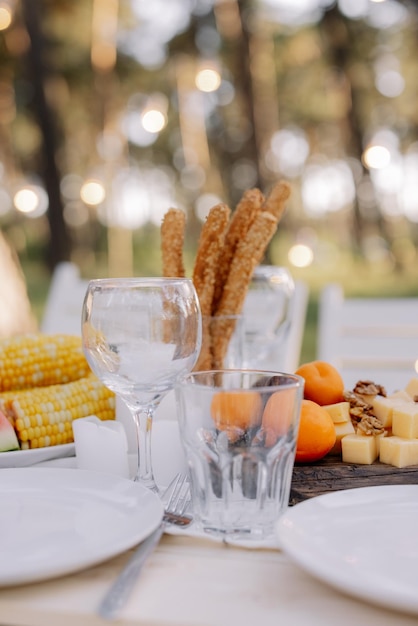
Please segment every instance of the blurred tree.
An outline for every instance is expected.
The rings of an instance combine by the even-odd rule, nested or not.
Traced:
[[[275,0],[171,1],[89,0],[17,0],[12,22],[0,31],[0,131],[2,135],[0,197],[9,198],[35,176],[41,177],[50,202],[47,214],[32,214],[32,225],[49,222],[48,266],[68,257],[94,265],[121,248],[121,233],[128,230],[136,247],[135,258],[148,253],[163,212],[173,203],[189,212],[190,237],[189,246],[193,246],[207,207],[221,197],[234,207],[244,189],[256,185],[266,191],[276,178],[288,178],[294,186],[289,210],[283,221],[289,249],[297,242],[313,248],[315,262],[321,263],[321,244],[368,259],[400,260],[405,268],[417,255],[418,192],[413,174],[417,166],[418,152],[416,135],[417,2],[390,0],[371,2],[319,0],[316,4]],[[17,238],[31,218],[10,208],[0,211],[0,223]],[[210,70],[216,86],[197,85],[201,70]],[[93,198],[82,193],[85,183],[94,182],[102,194]],[[364,155],[369,147],[380,149],[380,163],[368,161]],[[31,229],[33,236],[46,237],[44,228]]]
[[[50,238],[47,250],[46,260],[51,270],[61,261],[69,260],[71,249],[70,239],[63,216],[63,206],[60,189],[61,176],[57,163],[57,152],[63,141],[58,128],[55,113],[48,103],[45,94],[45,85],[47,72],[44,36],[41,29],[42,16],[41,11],[43,7],[41,0],[21,0],[24,21],[30,40],[30,46],[27,52],[27,78],[33,86],[33,96],[34,112],[37,118],[42,137],[41,147],[41,165],[39,173],[43,178],[49,201],[49,205],[47,213],[50,231]]]

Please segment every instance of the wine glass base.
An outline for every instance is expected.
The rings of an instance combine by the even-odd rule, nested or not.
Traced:
[[[155,481],[153,478],[147,479],[142,478],[138,476],[135,476],[133,480],[144,486],[146,488],[152,491],[157,494],[159,494],[160,490]]]

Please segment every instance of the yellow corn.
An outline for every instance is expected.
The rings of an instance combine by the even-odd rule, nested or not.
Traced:
[[[115,419],[115,395],[100,382],[93,374],[84,378],[64,384],[53,385],[25,390],[12,391],[0,394],[0,409],[11,420],[17,435],[21,449],[37,448],[51,446],[73,442],[72,422],[76,419],[93,415],[103,420]]]
[[[80,337],[68,335],[47,335],[40,333],[33,333],[14,336],[0,340],[0,392],[46,386],[74,381],[87,376],[90,372],[89,366],[84,356]]]

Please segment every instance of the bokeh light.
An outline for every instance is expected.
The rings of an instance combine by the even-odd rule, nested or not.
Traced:
[[[391,158],[390,151],[384,146],[377,145],[373,145],[365,149],[363,156],[363,161],[367,168],[381,169],[385,168],[389,165]]]
[[[328,161],[319,160],[318,162],[312,162],[308,164],[303,173],[302,180],[302,197],[305,209],[308,215],[316,216],[338,211],[348,206],[353,202],[355,195],[355,187],[352,172],[349,166],[346,162],[340,160]]]
[[[106,196],[105,188],[101,182],[97,180],[86,180],[80,190],[80,196],[83,202],[85,202],[87,205],[96,206],[102,203]]]
[[[48,197],[44,189],[38,185],[32,184],[24,186],[17,191],[14,196],[13,201],[16,210],[31,218],[36,218],[46,213],[49,204]]]
[[[270,149],[267,153],[266,160],[268,166],[274,171],[279,172],[288,177],[293,178],[297,176],[301,173],[309,153],[309,143],[302,129],[295,127],[290,127],[273,133],[270,143]]]
[[[390,98],[395,98],[402,94],[404,90],[405,86],[405,81],[402,75],[398,71],[389,69],[384,71],[377,76],[375,81],[375,85],[378,91],[383,95]]]
[[[0,3],[0,31],[6,30],[11,24],[12,22],[12,12],[11,8],[8,4],[4,3]]]
[[[137,229],[148,223],[160,226],[162,218],[168,207],[176,205],[173,180],[167,171],[162,168],[152,167],[127,167],[119,169],[113,178],[111,186],[111,192],[104,202],[98,206],[97,213],[99,221],[107,226],[115,226],[128,229]]]
[[[152,110],[145,111],[142,116],[142,124],[145,130],[150,133],[158,133],[165,127],[166,123],[166,119],[164,115],[160,110]]]
[[[216,91],[219,87],[221,83],[221,77],[218,71],[212,68],[204,68],[199,71],[196,76],[195,82],[198,89],[204,92],[208,92],[208,93]]]
[[[288,253],[288,259],[291,264],[296,267],[301,268],[305,268],[311,265],[314,259],[313,251],[308,245],[304,244],[294,244],[290,249]]]

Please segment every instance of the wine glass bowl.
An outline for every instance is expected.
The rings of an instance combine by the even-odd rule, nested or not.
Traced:
[[[156,490],[151,458],[151,431],[153,414],[160,401],[175,385],[179,378],[193,369],[199,353],[201,344],[201,318],[198,300],[192,281],[181,278],[119,278],[115,279],[97,279],[89,282],[84,300],[82,316],[82,335],[84,352],[92,370],[103,384],[120,396],[130,410],[135,423],[138,447],[138,470],[136,478],[150,488]]]
[[[244,343],[244,360],[246,367],[262,367],[265,360],[280,343],[285,340],[291,324],[291,306],[295,288],[293,279],[288,269],[280,266],[266,265],[259,265],[254,271],[245,300],[242,313],[244,317],[245,336]]]

